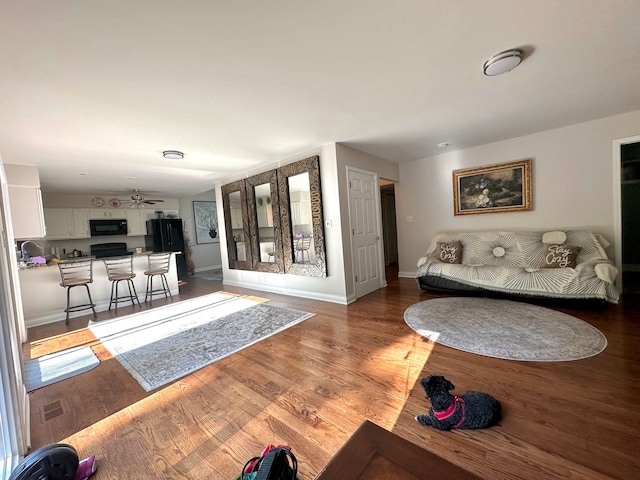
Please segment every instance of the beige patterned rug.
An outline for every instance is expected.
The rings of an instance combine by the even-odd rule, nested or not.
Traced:
[[[435,342],[460,350],[496,358],[525,361],[555,362],[584,359],[601,353],[607,346],[607,339],[598,329],[575,317],[543,307],[509,300],[469,297],[449,297],[424,301],[411,306],[405,311],[404,318],[406,323],[419,334]]]
[[[151,391],[275,334],[309,318],[315,314],[270,305],[245,298],[218,293],[214,293],[193,299],[175,303],[108,321],[90,322],[89,328],[109,351],[132,375],[146,391]]]

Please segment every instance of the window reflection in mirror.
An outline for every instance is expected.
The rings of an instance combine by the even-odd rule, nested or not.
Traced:
[[[288,177],[289,200],[291,216],[292,236],[291,243],[293,247],[294,263],[305,263],[312,264],[316,262],[316,257],[314,248],[312,215],[310,189],[309,176],[308,171],[300,174]]]
[[[231,218],[232,234],[233,242],[230,246],[230,258],[237,261],[246,261],[248,244],[245,238],[243,226],[243,220],[241,199],[241,195],[239,191],[235,191],[228,194],[228,198]]]
[[[274,220],[273,213],[273,208],[271,194],[271,187],[269,183],[254,186],[254,193],[256,205],[257,229],[260,262],[269,263],[275,263],[276,257]]]

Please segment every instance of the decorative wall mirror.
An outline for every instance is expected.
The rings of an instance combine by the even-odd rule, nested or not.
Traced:
[[[221,187],[222,192],[228,255],[229,263],[229,268],[236,269],[252,270],[253,268],[251,243],[250,239],[249,216],[247,212],[247,198],[244,180],[240,180]]]
[[[229,268],[320,277],[327,277],[319,168],[319,157],[315,156],[226,185],[221,187],[227,239]]]
[[[319,167],[319,157],[315,156],[278,168],[278,194],[280,201],[280,214],[282,225],[283,257],[285,273],[318,277],[327,277],[326,266]]]
[[[258,271],[275,272],[284,272],[282,249],[282,237],[276,169],[250,177],[246,181],[248,212],[250,212],[249,223],[251,235],[251,248],[253,260],[253,269]]]

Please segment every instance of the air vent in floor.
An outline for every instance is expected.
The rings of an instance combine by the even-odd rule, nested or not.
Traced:
[[[49,421],[62,415],[64,412],[61,401],[57,400],[42,407],[42,414],[43,422]]]

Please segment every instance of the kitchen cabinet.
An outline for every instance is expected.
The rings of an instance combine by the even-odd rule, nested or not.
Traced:
[[[102,209],[90,209],[90,219],[106,219],[104,218],[113,219],[125,219],[127,214],[126,215],[126,211],[119,209],[104,208]]]
[[[309,202],[303,201],[290,202],[292,225],[305,225],[311,223],[311,206]]]
[[[231,215],[231,219],[232,229],[242,229],[243,227],[243,215],[240,206],[233,206],[230,211]]]
[[[37,167],[33,166],[5,164],[4,169],[6,175],[13,233],[16,239],[31,239],[44,237],[46,232],[40,186],[39,173]]]
[[[73,213],[72,209],[66,208],[44,208],[44,216],[46,227],[46,236],[47,240],[69,239],[74,238]]]
[[[27,186],[16,186],[8,185],[8,189],[11,215],[14,237],[19,240],[28,239],[41,238],[45,236],[46,232],[40,188]]]
[[[91,238],[89,224],[90,209],[82,208],[80,209],[72,209],[73,227],[73,238]]]
[[[127,236],[143,236],[147,235],[146,220],[146,212],[142,209],[134,208],[126,210],[127,227],[128,231]]]
[[[261,205],[256,206],[256,211],[258,227],[262,228],[265,227],[274,227],[273,218],[272,204]]]
[[[79,209],[63,208],[44,208],[44,214],[46,229],[46,240],[53,240],[83,238],[90,238],[89,219],[90,214],[89,209],[83,208]]]

